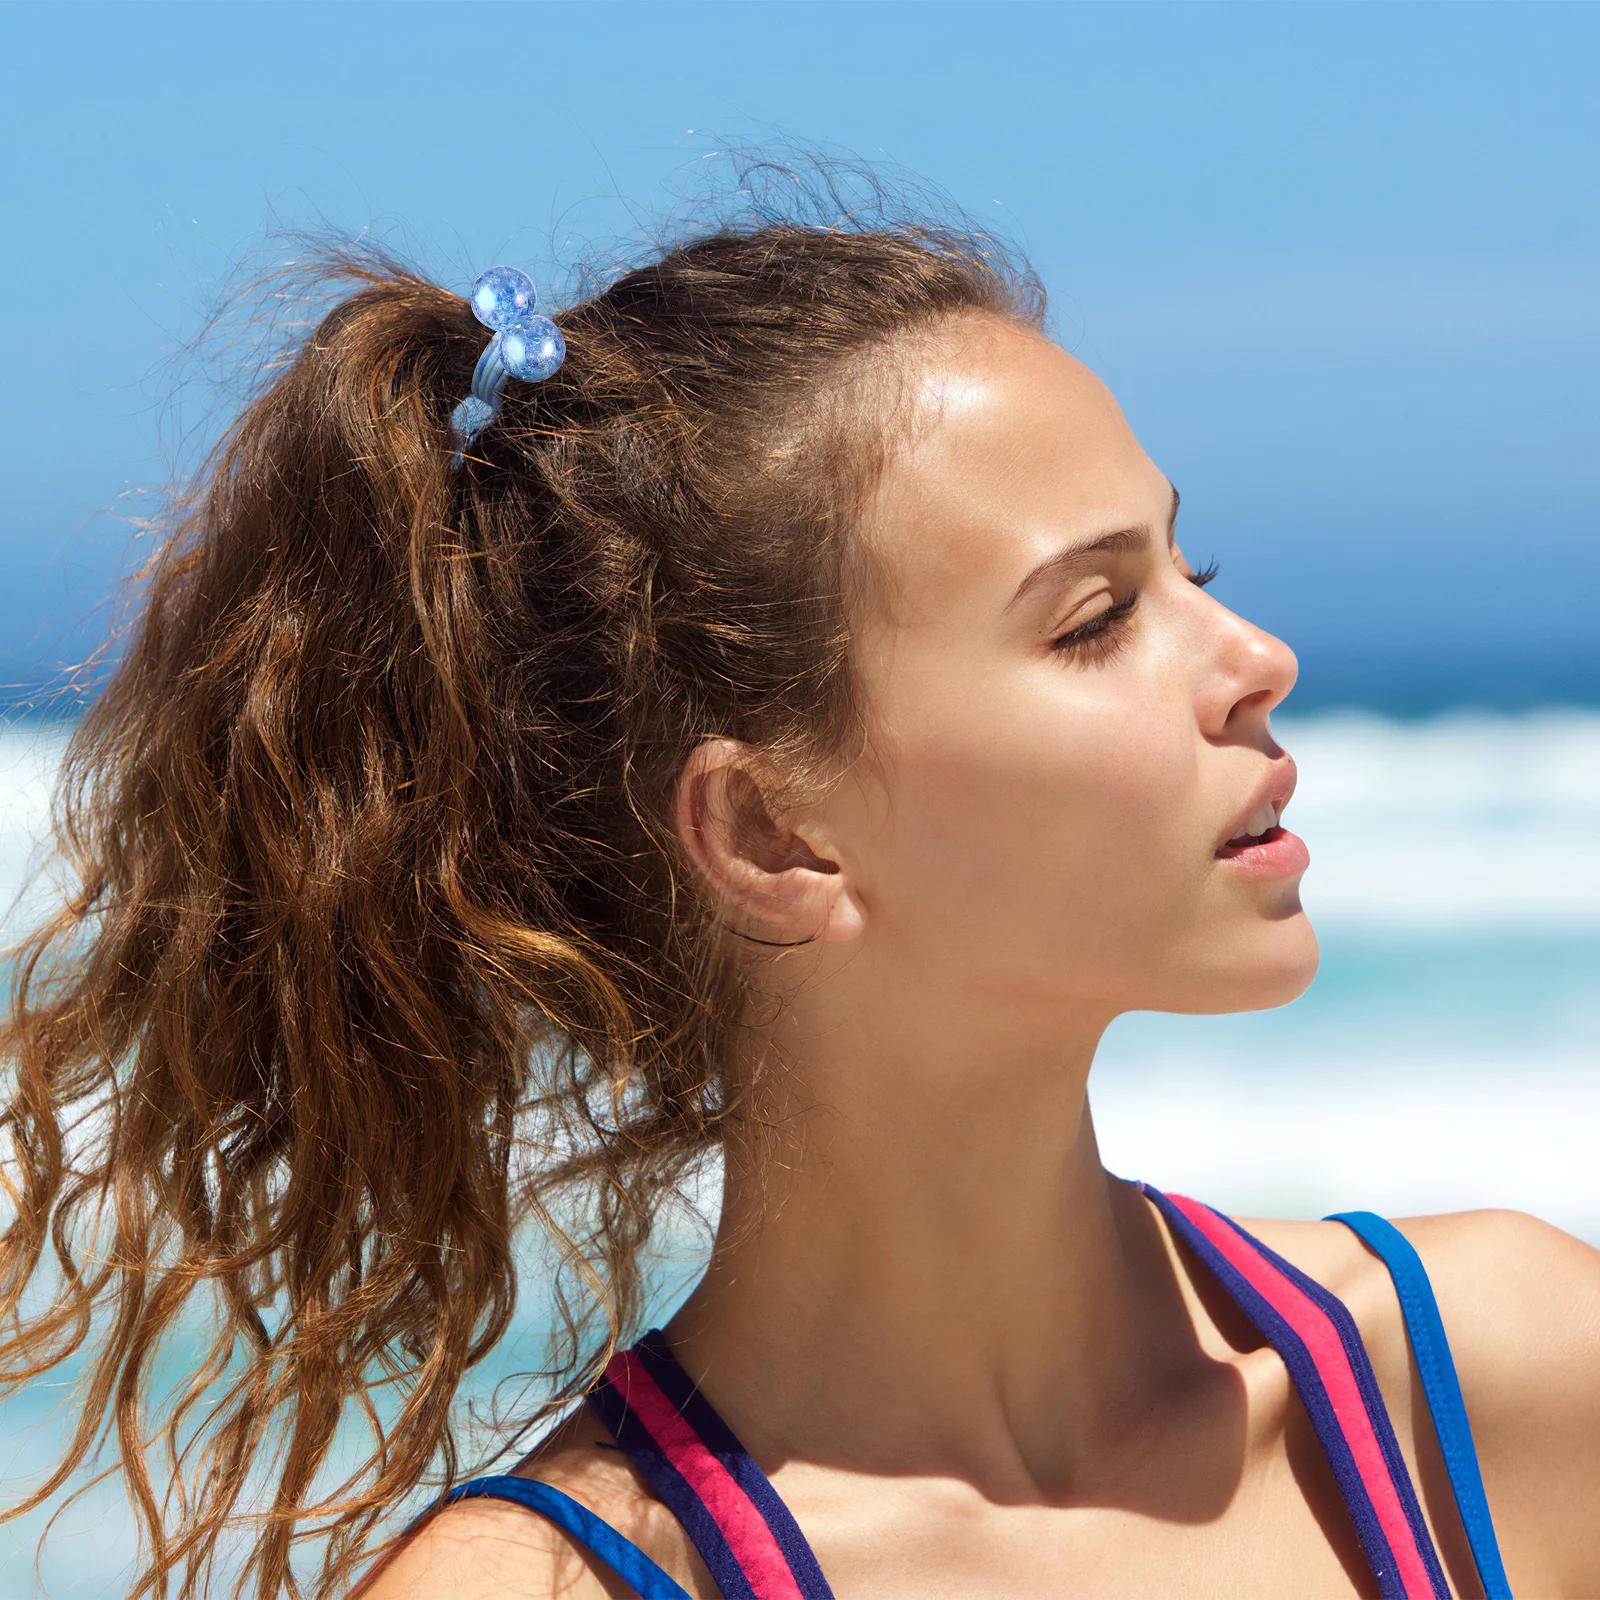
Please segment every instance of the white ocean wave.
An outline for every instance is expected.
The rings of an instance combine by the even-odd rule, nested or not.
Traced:
[[[1386,1056],[1377,1040],[1373,1052],[1358,1062],[1344,1055],[1283,1061],[1276,1072],[1240,1071],[1237,1061],[1195,1059],[1130,1070],[1097,1071],[1091,1094],[1102,1155],[1111,1170],[1196,1196],[1234,1215],[1315,1217],[1340,1209],[1367,1209],[1395,1217],[1489,1207],[1525,1210],[1600,1245],[1600,1173],[1593,1156],[1600,1139],[1600,1051],[1534,1049],[1523,1060],[1414,1053]]]
[[[1600,943],[1600,713],[1549,712],[1521,717],[1455,716],[1416,724],[1355,715],[1282,720],[1278,733],[1303,770],[1291,820],[1313,848],[1304,897],[1325,937],[1325,970],[1306,998],[1279,1012],[1223,1018],[1129,1017],[1112,1029],[1091,1089],[1103,1153],[1112,1169],[1195,1195],[1238,1215],[1315,1215],[1356,1206],[1398,1216],[1484,1206],[1525,1208],[1600,1244],[1600,987],[1588,956]],[[19,725],[0,730],[0,901],[13,934],[49,900],[48,874],[15,903],[48,846],[49,795],[65,737],[61,728]],[[102,1594],[124,1591],[133,1530],[118,1491],[105,1484],[65,1517],[39,1573],[50,1593]],[[0,1413],[0,1474],[14,1486],[48,1459],[55,1427],[41,1386]],[[31,1562],[44,1511],[15,1522],[0,1549],[0,1600],[39,1592]],[[704,1234],[687,1228],[669,1277],[690,1276]],[[714,1171],[699,1204],[715,1213]],[[538,1335],[531,1301],[519,1335]]]
[[[55,723],[26,723],[0,728],[0,937],[13,937],[38,918],[54,897],[51,866],[50,805],[57,772],[70,729]]]
[[[1313,921],[1383,929],[1600,928],[1600,713],[1550,710],[1521,716],[1453,715],[1415,724],[1356,714],[1281,720],[1276,733],[1300,764],[1301,780],[1288,821],[1311,845],[1312,863],[1302,894]]]
[[[1156,1181],[1190,1185],[1225,1205],[1299,1212],[1357,1197],[1398,1210],[1489,1203],[1525,1206],[1600,1239],[1600,1186],[1591,1152],[1600,1146],[1600,972],[1591,969],[1600,925],[1600,713],[1552,710],[1523,716],[1457,715],[1414,724],[1355,714],[1284,720],[1278,732],[1303,769],[1291,819],[1313,846],[1304,895],[1329,951],[1323,974],[1305,999],[1281,1012],[1230,1018],[1132,1017],[1116,1024],[1096,1074],[1110,1157]],[[49,790],[65,737],[60,727],[22,725],[0,730],[0,905],[10,906],[47,849]],[[51,893],[46,878],[8,919],[13,932]]]
[[[1276,732],[1299,762],[1302,777],[1289,819],[1313,850],[1303,895],[1315,921],[1380,929],[1553,927],[1600,928],[1600,713],[1574,710],[1512,715],[1456,714],[1418,723],[1356,713],[1281,719]],[[48,839],[49,797],[66,730],[51,724],[18,724],[0,730],[0,905],[9,907]]]

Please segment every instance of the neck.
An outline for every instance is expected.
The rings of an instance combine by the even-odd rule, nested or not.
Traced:
[[[823,1460],[876,1472],[956,1473],[1002,1494],[1071,1492],[1107,1463],[1107,1446],[1199,1350],[1165,1239],[1138,1193],[1103,1170],[1086,1097],[1087,1074],[1105,1017],[1028,1017],[1015,1005],[975,1026],[972,1006],[912,992],[905,1003],[884,1003],[906,985],[816,984],[765,1042],[770,1062],[730,1138],[721,1228],[708,1275],[668,1330],[682,1361],[757,1454]]]

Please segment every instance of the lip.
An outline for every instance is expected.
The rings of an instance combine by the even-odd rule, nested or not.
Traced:
[[[1217,859],[1227,863],[1231,870],[1246,876],[1263,879],[1276,879],[1304,872],[1310,865],[1310,850],[1299,836],[1280,826],[1265,833],[1258,842],[1242,847],[1224,846],[1217,851]]]
[[[1250,819],[1266,804],[1271,804],[1280,816],[1294,793],[1297,781],[1297,771],[1293,758],[1285,756],[1274,764],[1247,804],[1240,809],[1215,852],[1216,858],[1229,864],[1232,869],[1253,877],[1276,878],[1304,871],[1310,864],[1309,849],[1298,836],[1280,826],[1272,828],[1250,845],[1233,846],[1228,841],[1239,836]]]

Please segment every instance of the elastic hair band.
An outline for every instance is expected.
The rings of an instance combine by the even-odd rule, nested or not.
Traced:
[[[563,336],[553,321],[536,312],[537,294],[533,281],[516,267],[496,266],[488,270],[475,282],[470,299],[475,317],[495,334],[477,361],[470,394],[457,405],[450,419],[457,446],[452,465],[459,468],[466,450],[498,414],[509,378],[531,383],[549,378],[561,365],[567,352]]]

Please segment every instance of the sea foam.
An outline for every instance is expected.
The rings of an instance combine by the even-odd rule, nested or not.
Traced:
[[[1324,939],[1324,971],[1304,998],[1276,1012],[1222,1017],[1126,1016],[1108,1034],[1090,1087],[1102,1152],[1113,1170],[1197,1195],[1237,1215],[1312,1215],[1359,1206],[1398,1216],[1481,1206],[1528,1209],[1600,1244],[1600,834],[1600,714],[1550,711],[1522,717],[1454,716],[1413,724],[1359,714],[1282,720],[1277,735],[1298,759],[1303,777],[1288,820],[1313,850],[1303,897]],[[66,735],[60,727],[17,725],[0,730],[0,900],[11,936],[46,908],[55,892],[46,860],[50,788]],[[102,1484],[59,1523],[38,1575],[53,1592],[120,1593],[132,1550],[132,1526],[119,1492]],[[62,1421],[48,1388],[37,1386],[0,1412],[0,1471],[16,1482],[42,1466]],[[0,1560],[0,1600],[37,1593],[32,1547],[46,1512],[22,1518]],[[692,1279],[704,1232],[688,1228],[671,1274],[681,1286]],[[513,1326],[505,1361],[520,1342],[537,1362],[541,1331],[531,1313]],[[709,1170],[699,1204],[714,1214],[718,1184]]]
[[[1600,928],[1600,712],[1554,709],[1516,716],[1461,713],[1421,722],[1396,721],[1361,712],[1277,720],[1275,734],[1297,759],[1302,778],[1287,821],[1312,847],[1303,897],[1315,921],[1373,929]],[[11,905],[47,836],[50,786],[68,731],[59,724],[23,724],[0,728],[0,904]]]
[[[1414,723],[1355,713],[1278,720],[1276,735],[1297,758],[1302,778],[1288,818],[1313,851],[1302,894],[1325,947],[1322,973],[1304,998],[1277,1012],[1222,1017],[1126,1016],[1111,1029],[1096,1067],[1092,1092],[1103,1151],[1113,1168],[1195,1191],[1228,1208],[1305,1215],[1356,1203],[1401,1212],[1496,1204],[1529,1209],[1600,1242],[1600,981],[1600,712],[1555,709],[1520,716],[1460,714]],[[47,854],[50,788],[67,732],[59,726],[21,724],[0,730],[0,902],[11,937],[48,906],[55,891]]]
[[[1382,929],[1417,928],[1600,927],[1600,716],[1592,712],[1550,711],[1520,716],[1454,715],[1416,724],[1353,714],[1280,721],[1275,733],[1300,763],[1301,780],[1287,823],[1306,838],[1313,854],[1302,897],[1314,920]]]

